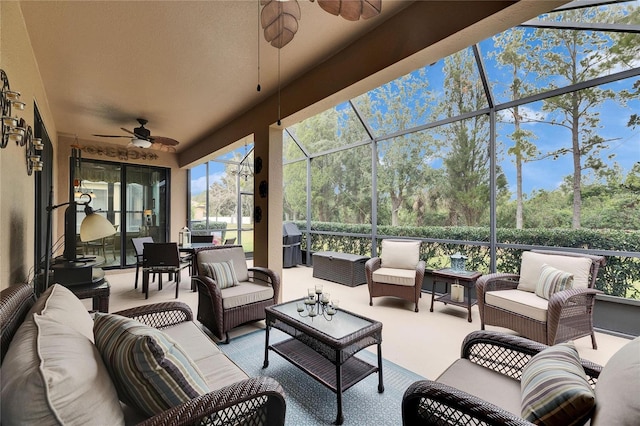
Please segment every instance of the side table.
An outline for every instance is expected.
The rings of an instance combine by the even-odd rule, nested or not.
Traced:
[[[430,312],[433,312],[434,300],[455,306],[466,307],[468,311],[468,322],[472,322],[471,311],[471,307],[477,303],[477,300],[471,298],[470,289],[474,287],[477,280],[482,274],[476,271],[455,271],[449,268],[432,271],[433,278],[433,282],[431,303]],[[466,298],[466,302],[458,302],[453,300],[449,291],[449,286],[454,283],[460,284],[465,288]],[[435,298],[435,288],[438,281],[446,283],[445,294]]]
[[[101,312],[108,313],[109,309],[110,285],[107,280],[104,279],[97,283],[67,286],[68,289],[80,299],[92,298],[93,309]]]

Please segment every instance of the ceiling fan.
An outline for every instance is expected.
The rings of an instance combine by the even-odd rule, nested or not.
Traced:
[[[115,135],[95,134],[92,136],[114,138],[132,138],[129,146],[141,148],[151,148],[168,152],[175,152],[175,146],[179,144],[179,142],[171,138],[159,136],[151,136],[150,130],[144,127],[148,122],[148,120],[141,118],[136,118],[141,127],[134,128],[133,131],[121,127],[122,130],[130,134],[132,136],[124,135]]]

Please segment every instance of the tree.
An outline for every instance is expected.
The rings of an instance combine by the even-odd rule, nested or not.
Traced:
[[[565,145],[545,154],[542,158],[557,158],[563,155],[571,155],[573,164],[572,187],[573,200],[572,209],[572,229],[580,228],[582,203],[581,189],[582,175],[585,169],[597,169],[605,166],[600,157],[600,152],[608,146],[607,141],[598,135],[599,117],[596,108],[608,99],[624,102],[619,97],[617,100],[613,91],[598,86],[584,89],[544,100],[543,110],[550,114],[543,122],[566,128],[570,133],[570,139]],[[535,35],[541,42],[543,54],[541,62],[536,62],[540,80],[547,83],[550,89],[571,85],[595,78],[612,69],[622,60],[623,56],[616,54],[617,47],[611,38],[600,32],[593,31],[560,30],[538,29]],[[609,22],[617,16],[622,16],[624,12],[616,8],[608,8],[604,11],[598,8],[583,8],[552,15],[552,19],[577,22]]]
[[[507,89],[511,100],[519,99],[532,93],[533,89],[523,76],[530,72],[528,65],[529,59],[537,57],[539,49],[537,44],[532,40],[531,33],[523,29],[513,28],[502,33],[494,38],[498,54],[494,53],[499,64],[511,70],[511,83]],[[534,136],[533,132],[521,128],[522,120],[528,121],[528,117],[523,117],[518,105],[506,112],[510,114],[509,121],[513,123],[514,130],[511,134],[513,145],[506,151],[513,156],[513,161],[516,166],[516,229],[523,229],[523,203],[522,172],[523,164],[535,158],[540,153],[531,141]]]
[[[426,159],[431,158],[439,145],[425,132],[414,132],[377,143],[378,163],[378,172],[377,176],[379,201],[388,199],[390,203],[391,223],[394,227],[399,225],[400,211],[413,204],[413,197],[420,193],[425,184],[425,173],[428,168]],[[354,102],[361,115],[372,119],[370,125],[377,135],[387,135],[402,129],[408,129],[424,122],[430,93],[427,89],[428,84],[425,69],[420,69],[373,90]]]
[[[490,185],[489,121],[487,116],[483,115],[464,120],[456,121],[439,129],[446,148],[443,158],[445,168],[448,205],[450,213],[450,225],[478,226],[484,214],[489,210]],[[448,102],[441,102],[439,107],[447,117],[453,117],[467,112],[479,110],[487,105],[487,99],[475,65],[475,60],[469,48],[446,58],[444,69],[444,98]],[[502,191],[506,182],[502,175],[498,181],[498,190]]]

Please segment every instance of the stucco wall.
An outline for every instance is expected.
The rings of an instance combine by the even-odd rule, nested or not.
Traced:
[[[15,283],[26,281],[32,272],[34,251],[34,175],[27,175],[24,147],[19,147],[10,142],[8,146],[0,151],[0,289]],[[24,23],[19,2],[9,1],[1,1],[0,6],[0,67],[7,73],[11,89],[21,92],[21,100],[26,103],[25,110],[19,112],[18,116],[24,118],[31,126],[34,122],[34,102],[36,103],[52,141],[54,153],[57,145],[56,131],[30,43]]]

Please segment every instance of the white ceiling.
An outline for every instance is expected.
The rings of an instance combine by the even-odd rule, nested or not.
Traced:
[[[125,135],[121,127],[132,129],[137,126],[136,117],[146,118],[152,135],[169,137],[180,141],[179,152],[222,126],[232,118],[262,102],[278,90],[278,50],[265,41],[259,28],[258,0],[214,0],[210,1],[21,1],[21,7],[56,126],[60,135],[73,135],[82,140],[127,144],[129,140],[96,138],[93,134]],[[365,21],[352,22],[325,12],[314,2],[299,0],[302,16],[296,37],[280,51],[280,85],[284,86],[411,4],[408,0],[383,0],[382,15]],[[534,16],[525,9],[521,22]],[[456,19],[454,9],[447,19]],[[259,92],[255,89],[259,81],[263,89]]]

